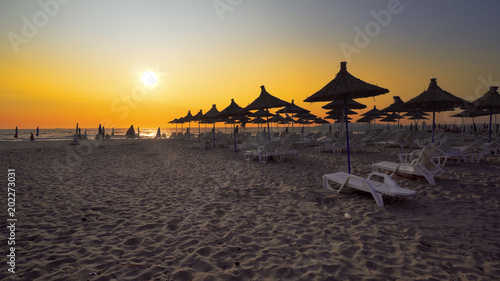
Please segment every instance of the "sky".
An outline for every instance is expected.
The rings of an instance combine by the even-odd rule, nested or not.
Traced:
[[[381,109],[390,105],[396,95],[406,101],[418,95],[428,87],[431,78],[436,78],[441,88],[461,98],[473,100],[487,92],[490,86],[500,85],[500,70],[499,1],[438,0],[434,1],[388,0],[335,1],[331,0],[146,0],[142,1],[120,0],[48,0],[28,1],[0,0],[0,128],[73,128],[78,121],[83,128],[97,127],[99,123],[118,128],[134,125],[144,127],[166,127],[172,119],[185,116],[189,109],[194,116],[200,109],[207,112],[214,103],[220,111],[228,106],[232,98],[243,108],[260,95],[260,86],[264,85],[269,93],[286,101],[295,103],[321,117],[325,117],[324,103],[303,103],[304,99],[318,91],[336,76],[342,61],[348,61],[347,69],[353,75],[365,81],[389,89],[386,95],[356,100],[368,106],[362,113],[376,106]],[[458,122],[445,112],[437,115],[438,122]]]

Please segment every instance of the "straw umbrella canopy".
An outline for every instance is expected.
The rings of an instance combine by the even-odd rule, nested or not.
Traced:
[[[244,109],[234,102],[234,99],[231,99],[231,101],[230,105],[223,110],[219,112],[219,118],[225,118],[232,117],[233,119],[233,127],[234,127],[236,123],[234,120],[235,117],[244,116],[249,113],[249,111],[245,109]],[[233,136],[234,152],[236,152],[236,135],[233,130]],[[225,123],[228,124],[228,122]]]
[[[356,123],[368,123],[368,129],[370,129],[371,125],[372,118],[368,116],[365,116],[361,118],[356,121]]]
[[[307,111],[305,112],[310,112],[310,111],[296,105],[295,104],[293,99],[292,98],[292,102],[288,105],[283,108],[275,112],[282,114],[283,113],[288,113],[292,114]]]
[[[348,109],[363,109],[367,107],[367,106],[358,102],[353,100],[354,99],[348,99],[345,104],[343,100],[335,100],[321,107],[324,109],[344,109],[344,106],[347,106]]]
[[[190,128],[190,122],[193,121],[193,116],[190,111],[189,109],[188,112],[186,116],[182,118],[186,123],[187,121]]]
[[[360,115],[363,116],[367,116],[371,118],[374,122],[375,125],[376,119],[382,118],[383,115],[386,115],[386,113],[382,111],[377,109],[375,105],[372,109]]]
[[[489,132],[489,137],[491,143],[492,123],[492,116],[494,112],[494,110],[499,109],[500,109],[500,95],[497,90],[498,90],[498,86],[491,86],[488,92],[486,93],[481,97],[477,99],[471,103],[474,108],[479,109],[485,109],[489,110],[490,119]]]
[[[301,113],[297,113],[294,117],[301,118],[299,119],[313,120],[317,118],[317,116],[313,114],[312,114],[309,112],[299,112]]]
[[[395,113],[408,112],[412,111],[413,109],[406,108],[402,107],[402,104],[404,104],[404,101],[398,96],[393,96],[394,101],[391,105],[381,110],[388,113],[389,112]],[[399,124],[401,117],[401,116],[399,113],[397,118],[396,116],[399,128]]]
[[[356,121],[358,123],[371,123],[372,119],[372,118],[368,116],[365,116],[361,118]]]
[[[286,106],[282,109],[279,110],[275,113],[279,113],[281,114],[283,113],[288,114],[288,113],[292,114],[292,116],[290,120],[287,121],[292,122],[292,127],[293,129],[293,124],[294,122],[293,117],[296,117],[293,115],[302,112],[310,112],[310,111],[296,105],[295,104],[293,98],[291,104]]]
[[[424,116],[420,115],[416,114],[418,115],[414,115],[411,117],[407,119],[414,120],[415,120],[415,129],[419,128],[418,127],[418,120],[428,120],[428,118]]]
[[[331,110],[326,112],[327,115],[344,115],[345,113],[346,112],[342,109],[333,109]],[[357,115],[358,113],[350,109],[347,109],[347,115]]]
[[[371,117],[375,119],[375,118],[379,118],[384,115],[386,115],[387,114],[383,111],[377,109],[375,105],[372,109],[360,115],[363,116],[367,116]]]
[[[267,110],[263,109],[260,109],[255,112],[251,114],[255,117],[271,117],[275,115],[271,113]]]
[[[286,124],[290,123],[285,119],[287,118],[285,118],[278,113],[277,112],[274,116],[269,119],[269,122],[272,123],[276,123]]]
[[[347,70],[347,62],[341,62],[341,68],[334,79],[321,89],[304,100],[306,102],[318,102],[325,101],[329,102],[335,100],[344,100],[345,109],[347,112],[347,100],[381,95],[389,92],[389,90],[363,81],[350,74]],[[346,134],[347,144],[348,172],[351,173],[350,164],[349,133]],[[346,122],[346,132],[348,132],[348,122]],[[345,114],[346,118],[347,114]]]
[[[268,122],[261,117],[257,117],[250,121],[251,123],[256,124],[258,125],[258,132],[260,128],[259,125],[259,124],[264,124]]]
[[[219,113],[220,113],[216,107],[216,104],[213,104],[211,109],[207,112],[203,116],[206,122],[207,121],[209,123],[213,123],[213,127],[214,135],[213,134],[214,148],[215,146],[215,123],[218,122]]]
[[[383,118],[378,121],[385,122],[387,122],[388,128],[390,131],[389,123],[394,123],[398,121],[394,118],[390,116],[387,116]]]
[[[410,108],[414,108],[425,111],[433,111],[432,130],[432,143],[434,143],[435,119],[435,115],[436,111],[438,112],[452,110],[458,107],[466,107],[470,104],[468,102],[445,91],[438,86],[436,78],[432,78],[430,83],[428,89],[416,97],[403,104],[402,107]]]
[[[292,117],[291,117],[287,114],[286,113],[284,118],[288,121],[291,122],[293,122],[294,121]]]
[[[486,111],[478,109],[467,109],[461,112],[450,116],[451,117],[453,117],[462,118],[462,125],[464,125],[463,122],[463,118],[471,118],[473,119],[473,124],[475,123],[474,120],[475,117],[484,116],[488,115],[490,114]]]
[[[400,116],[405,117],[411,117],[416,115],[429,116],[431,115],[429,114],[419,110],[413,110],[415,111],[410,111]]]
[[[198,134],[198,139],[200,140],[201,129],[200,126],[202,120],[203,122],[203,113],[201,109],[200,110],[200,111],[190,119],[193,121],[198,122],[199,131]]]
[[[176,118],[172,120],[167,123],[174,124],[176,124],[176,134],[177,132],[177,124],[180,123],[178,118]]]
[[[261,109],[278,108],[288,106],[291,104],[287,102],[276,97],[272,95],[267,92],[264,85],[262,85],[261,88],[261,92],[259,96],[251,103],[247,106],[244,108],[247,110],[257,110]],[[270,141],[269,123],[268,124],[268,137]]]

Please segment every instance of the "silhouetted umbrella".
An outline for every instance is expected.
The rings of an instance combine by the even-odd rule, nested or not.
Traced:
[[[468,109],[461,112],[450,116],[451,117],[458,117],[462,118],[462,125],[464,125],[463,122],[463,118],[472,118],[473,120],[473,124],[475,123],[474,118],[476,117],[489,115],[490,114],[486,111],[478,109],[474,110],[475,109]]]
[[[404,117],[411,117],[416,115],[429,116],[431,115],[429,114],[419,110],[412,110],[414,111],[410,111],[402,115]]]
[[[428,118],[421,115],[414,115],[411,117],[407,119],[411,120],[415,120],[415,129],[418,130],[418,120],[427,120]]]
[[[437,84],[436,78],[432,78],[430,83],[428,89],[416,97],[403,104],[402,107],[411,108],[415,108],[424,111],[433,111],[432,130],[432,143],[434,143],[435,119],[435,115],[436,111],[438,112],[452,110],[458,107],[468,107],[469,103],[466,101],[453,95],[450,93],[441,89]]]
[[[323,109],[344,109],[344,106],[347,106],[348,109],[363,109],[367,107],[367,106],[358,102],[353,100],[354,99],[348,99],[346,103],[345,104],[343,100],[335,100],[331,102],[326,105],[322,106]]]
[[[373,108],[365,113],[361,114],[361,116],[368,116],[374,118],[372,119],[379,118],[382,116],[387,114],[386,113],[382,111],[377,109],[375,105]]]
[[[78,123],[76,123],[76,130],[75,134],[78,134]]]
[[[257,117],[255,118],[252,120],[251,119],[251,123],[256,124],[258,124],[258,132],[260,128],[259,125],[260,124],[264,124],[268,122],[261,117]]]
[[[307,111],[305,112],[310,112],[310,111],[296,105],[295,104],[293,99],[292,102],[292,103],[286,106],[282,109],[281,109],[276,112],[281,114],[284,113],[288,113],[292,114]]]
[[[395,113],[408,112],[412,111],[415,109],[411,109],[402,107],[402,104],[404,104],[404,101],[398,96],[393,96],[394,101],[393,104],[392,104],[381,110],[384,112],[390,112]],[[396,116],[398,123],[398,128],[401,116],[399,113],[397,118]]]
[[[398,121],[394,118],[389,116],[387,116],[383,118],[378,121],[385,122],[387,122],[388,128],[388,130],[390,130],[389,123],[394,123]]]
[[[384,94],[389,92],[389,90],[372,84],[367,83],[355,77],[348,72],[346,66],[347,62],[341,62],[341,68],[334,79],[317,92],[304,100],[306,102],[315,102],[339,100],[344,100],[344,107],[347,112],[347,100],[350,99],[362,98]],[[349,133],[346,133],[347,146],[348,170],[349,174],[351,172],[350,165]],[[348,122],[346,122],[346,132],[348,132]],[[346,118],[347,114],[345,114]]]
[[[371,127],[371,121],[373,120],[372,118],[368,116],[365,116],[361,118],[356,121],[356,123],[368,123],[369,126],[368,127],[369,131]]]
[[[345,114],[345,110],[341,109],[333,109],[331,110],[326,112],[327,115],[343,115]],[[357,115],[358,113],[350,109],[347,110],[347,115]]]
[[[159,126],[157,132],[157,133],[155,137],[157,138],[161,138],[161,131]]]
[[[186,122],[188,122],[188,125],[190,129],[190,122],[193,121],[193,116],[190,111],[189,109],[188,112],[186,116],[184,118],[183,116],[183,121]]]
[[[176,135],[177,133],[177,125],[179,122],[178,118],[176,118],[172,120],[167,123],[176,124]]]
[[[492,123],[492,115],[494,114],[494,110],[496,109],[500,109],[500,94],[496,91],[498,90],[498,86],[491,86],[488,92],[486,93],[481,97],[477,99],[471,103],[474,108],[479,109],[485,109],[489,110],[490,119],[489,132],[489,137],[491,143]]]
[[[313,120],[317,118],[317,116],[306,111],[301,112],[297,113],[294,117],[295,117],[308,120]]]
[[[244,109],[234,102],[234,99],[231,99],[231,104],[219,113],[219,117],[222,118],[232,117],[234,118],[238,116],[244,116],[249,113],[249,111],[245,109]],[[234,152],[236,152],[236,134],[233,133]],[[236,123],[234,119],[232,124]]]
[[[14,138],[16,138],[17,140],[18,136],[18,127],[16,126]]]
[[[215,141],[215,124],[218,120],[217,121],[220,112],[217,110],[216,105],[217,104],[213,104],[211,109],[203,116],[206,122],[213,123],[213,127],[212,131],[214,132],[213,136],[214,146],[214,148],[216,144]]]
[[[266,117],[270,117],[275,116],[267,110],[265,109],[260,109],[255,112],[251,114],[255,117],[262,117],[260,118]]]
[[[201,123],[201,122],[203,119],[203,113],[201,109],[200,110],[197,114],[192,117],[192,121],[198,122],[199,131],[198,136],[199,141],[200,141],[201,127],[200,129]]]
[[[290,105],[290,103],[289,103],[274,96],[273,96],[267,92],[264,86],[261,86],[261,94],[251,103],[247,106],[244,108],[247,110],[255,110],[264,109],[275,108],[284,107]],[[270,141],[270,136],[269,125],[268,123],[268,135]]]
[[[361,118],[356,121],[358,123],[371,123],[371,119],[372,121],[371,117],[365,116]]]
[[[293,115],[302,112],[310,112],[310,111],[296,105],[295,104],[293,99],[292,98],[292,103],[289,105],[285,106],[285,108],[278,110],[277,113],[284,113],[288,114],[288,113],[292,114],[292,116],[289,120],[288,118],[286,119],[290,122],[292,122],[292,127],[293,129],[293,124],[294,122],[293,117],[296,117]]]

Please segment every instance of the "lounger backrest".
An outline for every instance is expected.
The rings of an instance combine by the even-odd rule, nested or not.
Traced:
[[[436,149],[436,145],[434,144],[427,144],[429,145],[425,145],[421,152],[419,158],[418,156],[417,162],[431,171],[436,169],[436,166],[432,160],[433,155]]]
[[[279,141],[268,141],[264,146],[262,150],[262,152],[267,153],[269,153],[277,151],[277,150],[281,144],[281,142]]]
[[[344,145],[348,142],[347,141],[345,137],[340,137],[342,138],[339,138],[335,144],[338,145]]]
[[[350,144],[359,144],[364,137],[362,136],[364,135],[356,135],[350,140]]]
[[[459,139],[449,138],[442,143],[437,148],[442,151],[445,151],[451,148],[458,140]]]
[[[295,142],[295,140],[288,139],[284,141],[283,141],[277,150],[279,152],[286,152],[292,149],[293,146]]]

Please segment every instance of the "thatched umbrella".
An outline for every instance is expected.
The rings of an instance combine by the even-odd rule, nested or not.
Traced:
[[[279,110],[275,113],[283,113],[288,114],[288,113],[292,114],[291,120],[287,120],[290,122],[292,122],[292,129],[293,131],[293,126],[294,120],[292,119],[296,116],[293,115],[302,112],[310,112],[310,111],[296,105],[295,104],[293,99],[292,98],[292,103],[289,105],[285,106],[285,108]]]
[[[441,89],[437,84],[436,78],[432,78],[430,83],[428,89],[416,97],[403,104],[402,107],[410,108],[414,108],[425,111],[433,111],[432,128],[432,143],[434,143],[435,119],[435,114],[437,110],[437,112],[453,110],[454,108],[461,107],[468,107],[469,103],[461,98],[455,96],[448,92]]]
[[[200,110],[200,111],[190,119],[193,121],[198,122],[199,131],[198,136],[199,141],[201,140],[200,137],[201,131],[200,124],[202,120],[203,122],[203,113],[201,109]]]
[[[346,105],[348,109],[363,109],[367,107],[367,106],[358,102],[353,100],[354,99],[348,99],[345,104],[343,100],[335,100],[321,107],[324,109],[344,109],[344,108]]]
[[[289,103],[274,96],[273,96],[266,91],[265,86],[261,86],[261,92],[259,96],[251,103],[247,106],[244,108],[247,110],[257,110],[262,109],[277,108],[284,107],[290,105],[290,103]],[[270,141],[270,139],[269,122],[268,125],[268,137]]]
[[[394,101],[393,104],[390,105],[382,110],[382,111],[387,113],[391,112],[394,113],[409,112],[413,110],[413,109],[406,108],[402,107],[402,104],[404,104],[404,101],[398,96],[393,96]],[[401,116],[399,113],[397,118],[398,126],[399,127],[400,120]]]
[[[174,124],[176,124],[176,135],[177,133],[177,125],[179,122],[178,118],[176,118],[172,120],[167,123]]]
[[[214,135],[213,133],[214,148],[216,144],[215,141],[215,124],[218,120],[219,112],[216,107],[216,104],[213,104],[211,109],[206,113],[203,116],[206,122],[207,121],[209,123],[213,123],[213,129]]]
[[[390,130],[389,123],[394,123],[398,121],[394,118],[390,116],[387,116],[383,118],[378,121],[385,122],[387,122],[388,128],[388,130]]]
[[[344,106],[346,112],[347,110],[347,100],[375,96],[387,93],[389,92],[389,90],[372,84],[367,83],[351,75],[347,70],[347,62],[341,62],[341,68],[334,79],[321,89],[304,100],[306,102],[318,102],[325,101],[329,102],[335,100],[344,100]],[[348,172],[351,173],[350,164],[349,134],[346,133],[348,162]],[[348,122],[346,122],[346,132],[348,132]],[[344,117],[348,117],[346,113]]]
[[[187,122],[188,122],[188,125],[190,129],[190,122],[193,121],[193,116],[190,111],[191,110],[188,110],[188,114],[184,117],[183,118],[184,121]]]
[[[372,121],[371,117],[365,116],[361,118],[356,121],[356,123],[368,123],[368,128],[370,131],[371,125],[371,121]]]
[[[467,109],[461,112],[450,116],[451,117],[453,117],[462,118],[462,126],[464,126],[463,118],[471,118],[473,119],[473,124],[475,123],[474,118],[476,117],[489,115],[490,114],[486,111],[485,111],[478,109]]]
[[[233,119],[233,134],[234,152],[236,152],[236,135],[234,131],[236,122],[235,122],[234,118],[238,117],[242,117],[249,113],[249,111],[245,109],[244,109],[234,102],[234,99],[231,99],[231,104],[219,113],[219,118],[227,118],[232,117]]]
[[[497,90],[498,90],[498,86],[491,86],[488,92],[486,93],[481,97],[471,103],[474,108],[479,109],[488,109],[489,111],[490,118],[489,133],[489,139],[491,143],[492,123],[492,116],[494,112],[495,109],[500,109],[500,95]]]
[[[427,120],[428,118],[421,115],[414,115],[408,119],[413,120],[415,120],[415,129],[418,130],[418,120]]]
[[[258,132],[260,129],[259,124],[264,124],[268,122],[261,117],[257,117],[250,121],[251,123],[259,125],[258,126]]]

